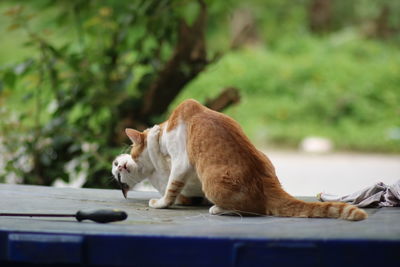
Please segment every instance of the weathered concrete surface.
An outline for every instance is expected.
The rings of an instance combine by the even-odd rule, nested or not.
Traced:
[[[349,153],[314,154],[291,151],[277,151],[265,149],[262,151],[267,154],[275,166],[278,176],[284,188],[292,195],[310,196],[314,196],[318,193],[323,192],[338,195],[346,195],[370,186],[378,182],[383,182],[389,185],[394,183],[400,179],[400,155],[367,154]]]
[[[329,219],[278,218],[274,217],[254,217],[214,216],[208,214],[208,207],[174,207],[170,209],[158,210],[148,208],[148,200],[152,197],[156,197],[157,193],[145,192],[130,192],[126,201],[119,190],[79,189],[67,189],[33,186],[0,184],[0,212],[74,213],[78,210],[109,208],[121,209],[127,212],[129,217],[126,221],[108,224],[99,224],[88,221],[79,223],[72,218],[30,218],[0,217],[0,230],[88,234],[98,234],[184,236],[221,237],[236,238],[259,238],[280,239],[284,238],[299,239],[349,239],[400,240],[400,225],[398,221],[400,217],[400,208],[367,209],[369,217],[366,221],[357,222]]]

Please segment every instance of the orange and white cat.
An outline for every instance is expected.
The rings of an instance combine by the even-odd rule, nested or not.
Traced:
[[[226,115],[209,109],[194,100],[185,100],[172,113],[168,120],[159,126],[153,127],[150,131],[143,133],[127,128],[126,133],[133,143],[131,154],[133,160],[141,162],[145,158],[149,158],[157,172],[168,174],[168,180],[163,197],[159,199],[150,199],[149,206],[155,208],[166,208],[173,204],[189,179],[198,178],[205,196],[214,204],[208,211],[212,214],[220,214],[234,212],[275,216],[337,218],[356,221],[367,218],[367,213],[356,207],[348,204],[336,202],[306,202],[296,199],[283,190],[277,177],[273,165],[263,153],[259,152],[245,135],[238,123]],[[165,157],[170,157],[170,163],[163,161]]]

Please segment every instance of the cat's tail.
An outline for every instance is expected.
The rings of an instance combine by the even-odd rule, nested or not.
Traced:
[[[306,202],[289,196],[280,201],[279,205],[275,205],[274,204],[275,208],[270,208],[266,213],[272,215],[286,217],[298,217],[321,218],[338,218],[353,221],[358,221],[366,219],[368,216],[366,212],[360,209],[355,206],[349,204],[338,202]]]

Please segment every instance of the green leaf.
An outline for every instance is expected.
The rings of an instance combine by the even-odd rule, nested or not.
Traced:
[[[14,88],[16,81],[16,75],[13,70],[9,70],[7,71],[6,71],[3,77],[3,80],[6,85],[7,86],[12,89]]]
[[[72,123],[76,123],[80,120],[88,116],[89,116],[92,111],[91,107],[86,105],[85,103],[77,103],[72,109],[69,115],[69,122]]]

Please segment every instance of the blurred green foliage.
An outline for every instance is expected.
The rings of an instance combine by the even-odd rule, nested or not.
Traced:
[[[108,181],[104,177],[109,175],[112,158],[124,150],[115,138],[115,128],[119,120],[123,118],[121,107],[127,99],[131,105],[135,105],[135,99],[139,99],[146,88],[171,54],[173,46],[176,41],[176,29],[179,22],[186,15],[194,12],[192,4],[188,2],[179,4],[172,1],[134,1],[128,4],[122,1],[57,1],[40,0],[27,3],[23,1],[13,1],[3,6],[3,12],[8,18],[7,32],[21,32],[20,40],[30,53],[21,60],[3,65],[0,72],[2,88],[1,100],[4,104],[1,114],[3,118],[10,118],[1,122],[1,137],[7,140],[3,144],[7,151],[6,163],[4,176],[12,172],[26,183],[50,184],[57,178],[68,180],[67,162],[72,162],[77,172],[89,164],[87,186],[107,186]],[[25,159],[24,168],[20,167],[20,157]]]
[[[108,187],[111,159],[124,150],[124,145],[114,140],[116,123],[121,117],[121,106],[128,101],[132,106],[171,55],[177,38],[176,29],[181,19],[191,22],[198,11],[198,5],[192,1],[59,1],[38,0],[34,1],[3,1],[0,5],[0,32],[3,37],[0,46],[0,142],[5,165],[0,170],[0,180],[12,176],[19,182],[50,184],[57,178],[67,180],[82,170],[88,178],[85,186]],[[287,0],[255,0],[243,2],[231,0],[227,1],[206,1],[209,15],[207,32],[208,50],[223,52],[223,58],[211,66],[187,87],[171,107],[186,98],[192,97],[202,101],[218,93],[219,89],[230,85],[241,89],[242,103],[228,110],[228,114],[237,119],[253,140],[260,145],[269,144],[296,147],[304,137],[312,135],[324,136],[333,140],[338,149],[400,153],[400,55],[399,22],[400,1],[381,0],[331,1],[329,22],[322,32],[310,31],[310,8],[312,0],[291,1]],[[257,44],[230,50],[232,14],[241,9],[249,10],[253,17],[258,39]],[[377,21],[386,6],[390,11],[385,18],[385,35],[380,36]],[[154,124],[164,118],[154,118]]]
[[[361,39],[352,33],[344,33],[323,38],[307,37],[297,41],[295,45],[266,50],[262,48],[243,50],[226,55],[219,63],[211,67],[189,86],[185,92],[177,99],[176,103],[188,97],[195,97],[200,100],[205,99],[204,88],[214,90],[227,83],[234,85],[241,89],[242,101],[239,105],[231,108],[227,113],[236,119],[255,142],[262,145],[267,143],[295,147],[307,136],[322,136],[333,140],[338,149],[343,150],[386,152],[400,152],[399,136],[395,137],[400,125],[400,67],[399,60],[400,52],[397,46],[383,45],[379,41]]]

